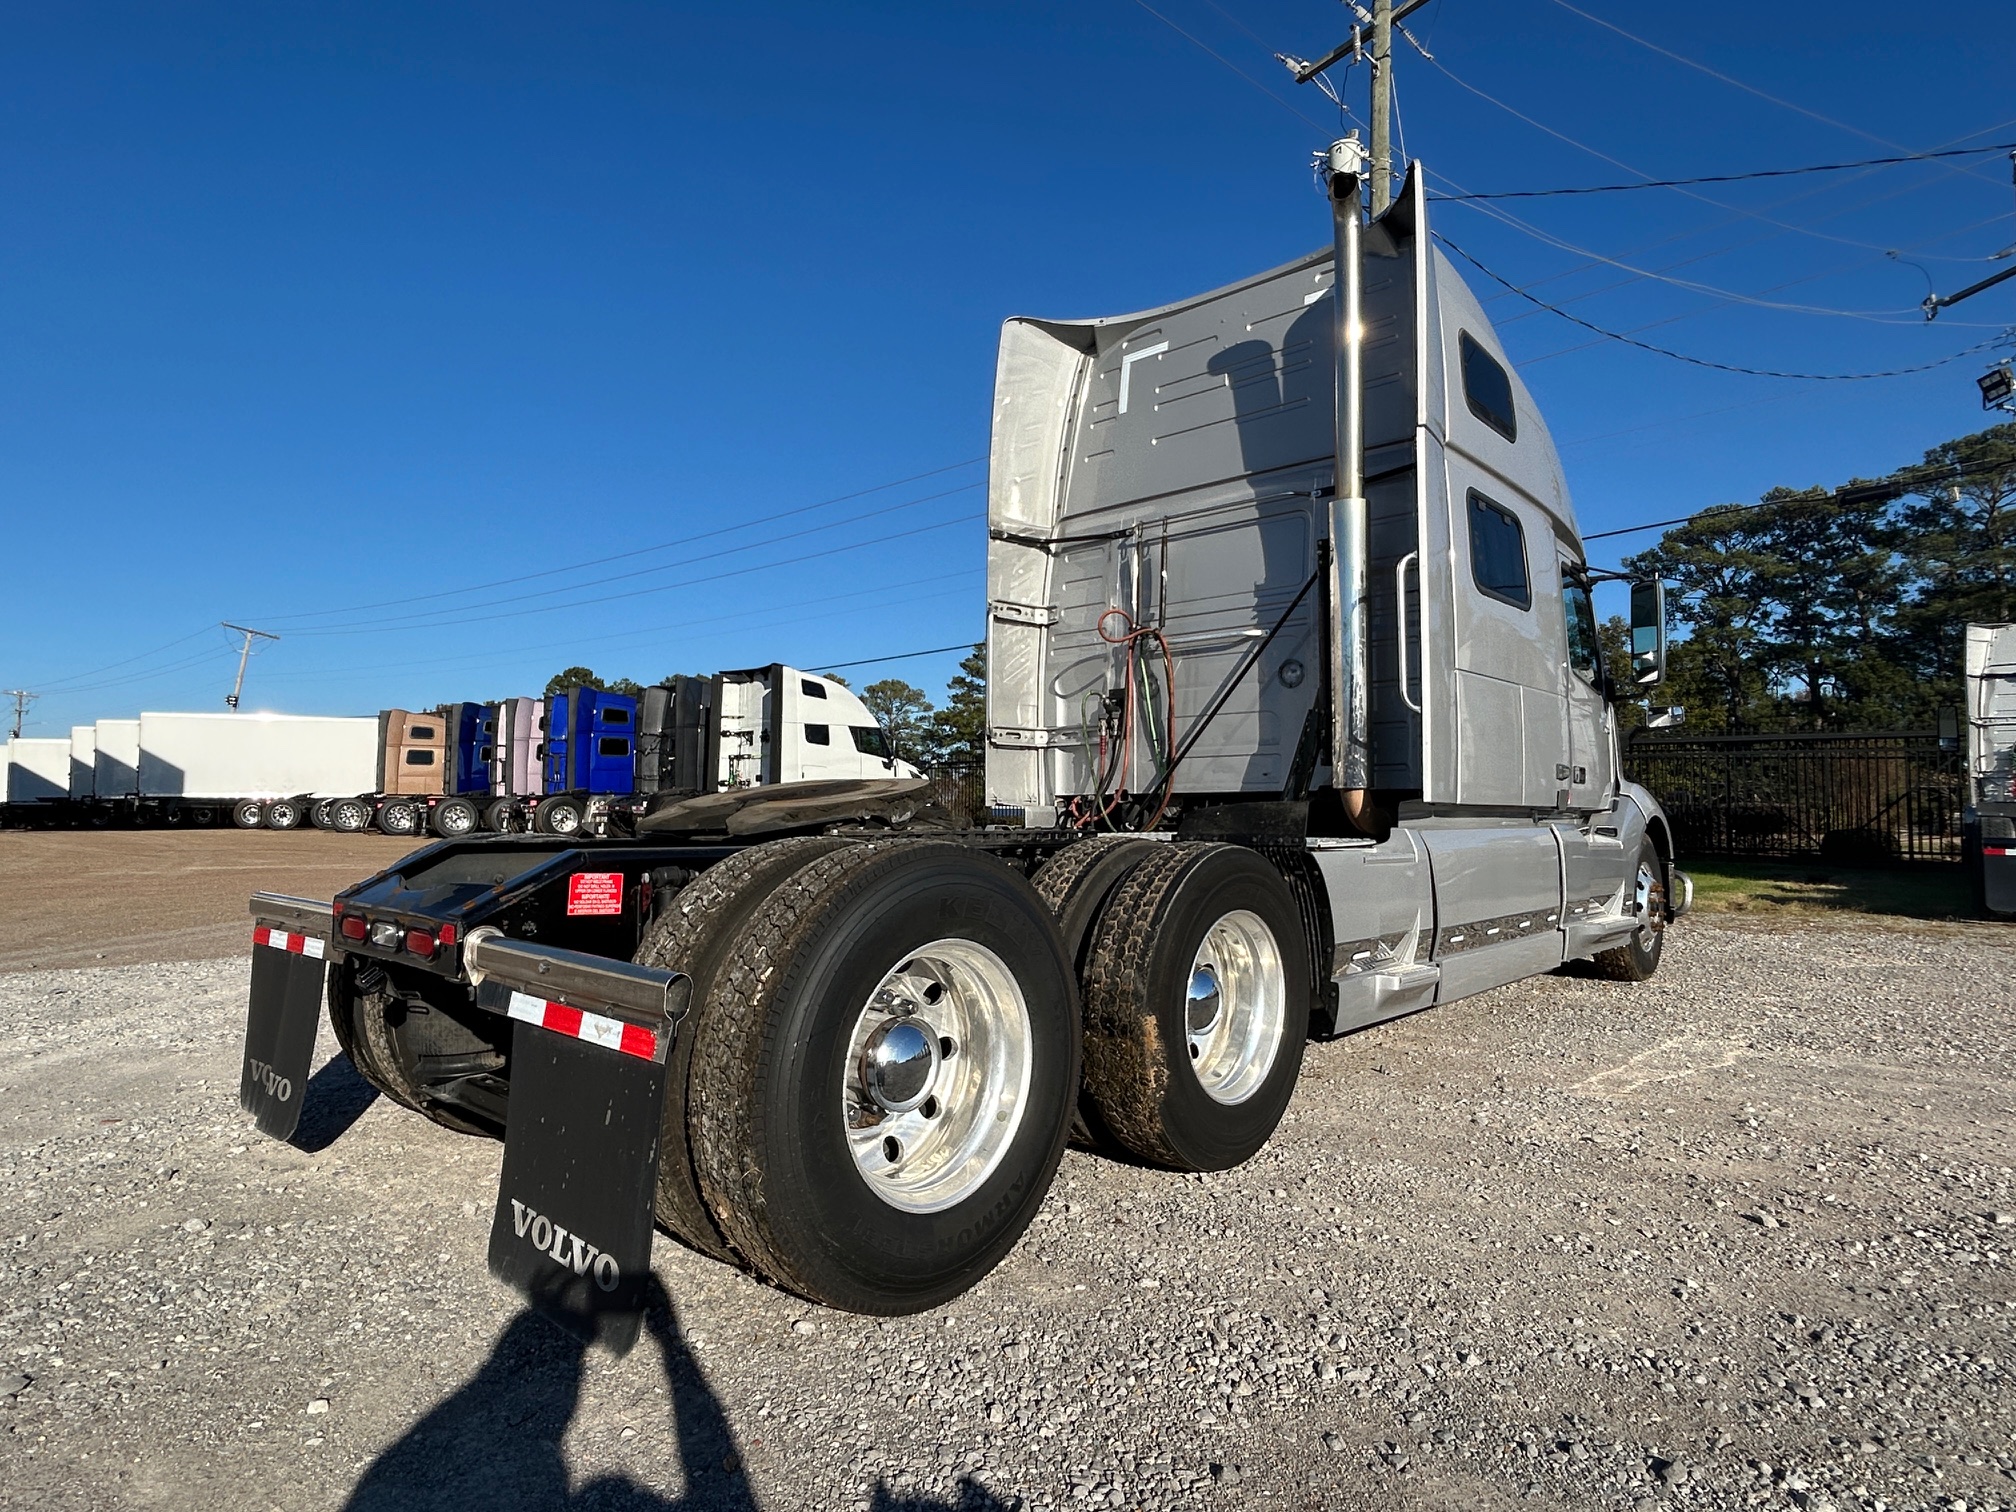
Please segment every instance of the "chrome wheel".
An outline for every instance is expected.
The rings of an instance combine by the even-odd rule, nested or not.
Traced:
[[[856,1020],[842,1068],[841,1101],[848,1143],[857,1169],[878,1199],[908,1213],[934,1213],[952,1207],[977,1190],[995,1170],[1015,1139],[1027,1103],[1033,1061],[1030,1011],[1014,975],[995,952],[971,941],[947,938],[928,944],[899,963],[881,980]]]
[[[1655,947],[1665,926],[1665,886],[1657,868],[1650,859],[1641,859],[1635,877],[1633,891],[1633,910],[1639,921],[1636,939],[1641,949],[1649,951]]]
[[[369,827],[372,812],[367,804],[354,800],[342,800],[333,805],[330,814],[331,827],[338,832],[359,832]]]
[[[1262,1085],[1279,1052],[1286,1023],[1286,981],[1280,947],[1265,922],[1256,914],[1242,909],[1222,916],[1207,932],[1192,962],[1186,994],[1186,1026],[1190,1064],[1205,1092],[1217,1102],[1230,1105],[1245,1101]]]

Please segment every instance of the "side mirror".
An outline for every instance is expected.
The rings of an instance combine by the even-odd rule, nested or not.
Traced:
[[[1670,706],[1666,707],[1648,708],[1647,729],[1664,729],[1682,726],[1685,722],[1686,710],[1681,706]]]
[[[1665,677],[1667,653],[1666,611],[1663,582],[1657,579],[1635,581],[1631,584],[1630,607],[1630,681],[1637,688],[1648,688],[1658,685]]]

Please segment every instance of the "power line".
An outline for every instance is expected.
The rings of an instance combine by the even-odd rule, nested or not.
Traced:
[[[770,523],[937,476],[988,460],[983,455],[771,514],[740,521],[711,530],[629,549],[616,554],[454,589],[326,610],[268,616],[269,622],[287,622],[431,601],[504,587],[621,561],[633,561],[638,557]]]
[[[1597,325],[1541,299],[1498,274],[1438,231],[1434,238],[1493,281],[1536,306],[1604,338],[1699,367],[1743,375],[1783,379],[1836,382],[1859,381],[1906,376],[1939,368],[1959,359],[1998,346],[2008,339],[2007,332],[1928,363],[1896,369],[1861,373],[1833,374],[1797,373],[1716,362],[1647,343]]]
[[[808,670],[824,672],[919,658],[956,651],[970,651],[977,642],[969,640],[953,645],[853,661],[825,664]]]
[[[1776,96],[1708,66],[1634,34],[1611,22],[1581,9],[1567,0],[1552,0],[1556,5],[1593,24],[1604,28],[1639,46],[1789,111],[1899,152],[1908,151],[1902,145]],[[1958,168],[1952,170],[1976,178],[1986,178],[1970,169]]]
[[[1134,0],[1139,7],[1224,66],[1275,103],[1306,123],[1319,129],[1325,129],[1324,124],[1312,118],[1215,50],[1143,0]]]
[[[1694,185],[1739,182],[1826,173],[1928,161],[1937,159],[2016,150],[2016,142],[1993,145],[1776,169],[1672,179],[1651,179],[1644,182],[1531,190],[1516,190],[1432,195],[1434,200],[1453,202],[1563,197],[1627,192],[1659,188],[1680,188]]]
[[[589,607],[678,585],[614,594],[607,592],[607,585],[657,573],[676,571],[732,555],[759,550],[951,497],[982,485],[974,483],[795,531],[598,579],[593,596],[557,604],[527,606],[483,618],[514,617],[573,607]],[[472,617],[467,611],[480,605],[433,609],[414,614],[310,628],[293,632],[298,636],[321,636],[360,633],[389,629],[416,629],[468,623]],[[568,584],[527,596],[532,597],[582,592],[589,584]],[[682,585],[706,579],[686,579]],[[870,541],[896,538],[874,537]]]

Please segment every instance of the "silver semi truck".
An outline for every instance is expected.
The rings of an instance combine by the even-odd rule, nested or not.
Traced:
[[[1178,1171],[1236,1167],[1269,1140],[1291,1095],[1307,1043],[1565,966],[1628,983],[1649,979],[1690,892],[1658,803],[1619,775],[1613,703],[1660,681],[1666,645],[1660,585],[1634,583],[1629,664],[1605,662],[1576,518],[1548,430],[1473,294],[1431,243],[1419,170],[1386,216],[1367,222],[1352,151],[1331,157],[1332,247],[1232,286],[1145,313],[1089,321],[1009,320],[1002,335],[994,405],[988,561],[988,790],[1023,825],[958,830],[906,779],[788,782],[651,804],[626,839],[499,837],[434,845],[326,902],[259,895],[242,1101],[267,1132],[286,1137],[299,1114],[324,984],[335,1036],[366,1078],[423,1117],[506,1141],[489,1254],[492,1269],[559,1321],[620,1348],[634,1339],[655,1222],[689,1245],[827,1305],[882,1314],[927,1309],[973,1285],[1018,1241],[1072,1137]]]

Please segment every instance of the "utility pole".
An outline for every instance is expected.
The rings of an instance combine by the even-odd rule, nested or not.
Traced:
[[[224,622],[223,628],[245,636],[233,689],[225,700],[228,708],[234,711],[238,708],[247,661],[255,638],[276,641],[281,638],[276,634]]]
[[[14,699],[14,710],[10,738],[17,739],[21,737],[26,707],[38,696],[27,690],[5,690],[5,695]]]
[[[1342,60],[1370,59],[1372,67],[1370,115],[1370,209],[1375,218],[1389,209],[1392,199],[1393,159],[1392,145],[1393,81],[1391,68],[1392,34],[1397,27],[1426,56],[1430,56],[1400,24],[1429,0],[1374,0],[1370,13],[1354,0],[1345,0],[1362,24],[1353,27],[1352,36],[1314,63],[1284,54],[1277,54],[1299,83],[1308,83]]]
[[[1392,162],[1391,121],[1392,99],[1391,46],[1394,11],[1392,0],[1373,0],[1371,100],[1371,213],[1375,219],[1389,208],[1391,200]]]

